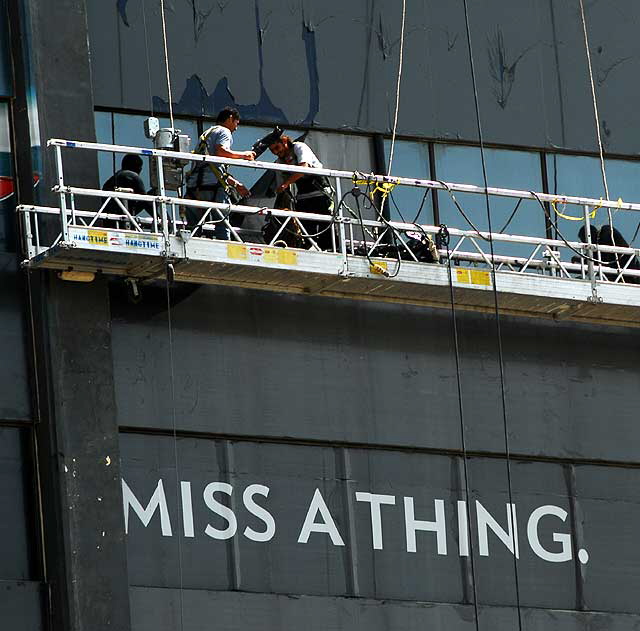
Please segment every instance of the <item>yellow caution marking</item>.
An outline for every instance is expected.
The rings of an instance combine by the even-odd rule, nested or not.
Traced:
[[[247,247],[243,245],[237,244],[227,244],[227,254],[229,258],[247,260]]]
[[[491,286],[491,274],[487,271],[464,269],[456,269],[456,282],[463,284],[469,284],[485,286]]]
[[[245,260],[268,263],[273,263],[289,265],[298,265],[298,253],[284,249],[259,246],[247,246],[239,244],[227,244],[227,254],[230,259]]]
[[[297,257],[298,256],[297,252],[290,251],[282,249],[278,249],[278,263],[290,265],[297,265],[298,262]]]

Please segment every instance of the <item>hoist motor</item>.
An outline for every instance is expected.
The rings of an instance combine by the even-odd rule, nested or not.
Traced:
[[[191,140],[187,134],[180,134],[181,130],[173,128],[160,128],[159,120],[154,117],[144,120],[144,130],[146,138],[153,139],[154,149],[189,153]],[[164,189],[176,191],[180,189],[184,181],[184,167],[189,164],[189,160],[163,158]],[[159,183],[157,161],[152,158],[150,172],[151,185],[153,189],[159,190]]]

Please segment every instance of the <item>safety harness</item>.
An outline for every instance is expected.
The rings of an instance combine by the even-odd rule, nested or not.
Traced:
[[[219,183],[210,187],[212,191],[220,185],[229,196],[234,189],[227,182],[229,174],[225,171],[221,169],[214,163],[209,162],[205,164],[207,165]],[[210,156],[207,141],[215,126],[211,126],[200,136],[198,146],[194,149],[193,153]],[[202,183],[205,165],[201,163],[195,165],[188,176],[189,179],[197,168],[198,171],[196,185],[194,188],[197,190],[206,190]]]

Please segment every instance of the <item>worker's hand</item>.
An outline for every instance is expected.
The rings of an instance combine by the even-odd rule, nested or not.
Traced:
[[[243,157],[245,160],[252,161],[256,159],[256,154],[255,152],[250,150],[251,151],[247,151],[243,152]]]
[[[290,185],[285,182],[281,183],[276,189],[276,193],[279,194],[285,191],[289,186]]]
[[[251,195],[250,190],[243,184],[238,182],[235,187],[238,192],[243,198],[248,197]]]

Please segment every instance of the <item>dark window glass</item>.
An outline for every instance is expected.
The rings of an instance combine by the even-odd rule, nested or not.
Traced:
[[[136,147],[153,148],[153,141],[145,137],[144,130],[144,122],[149,116],[122,114],[114,113],[114,131],[113,142],[116,144]],[[179,119],[175,119],[174,123],[175,127],[190,136],[192,149],[197,143],[198,136],[196,123],[189,120]],[[145,185],[150,186],[149,161],[145,158],[141,176]],[[171,126],[168,118],[160,118],[160,128]],[[122,156],[122,154],[117,154],[115,160],[115,170],[119,169]]]
[[[490,149],[485,149],[485,155],[488,185],[493,187],[532,191],[542,191],[540,161],[539,154],[531,152]],[[544,212],[536,201],[523,201],[513,215],[518,199],[491,196],[490,203],[492,228],[494,233],[546,237]],[[436,170],[438,179],[451,183],[484,185],[480,149],[476,147],[470,147],[435,144]],[[479,194],[455,193],[456,198],[467,216],[479,231],[488,231],[488,222],[485,197]],[[467,230],[472,229],[456,207],[447,191],[439,191],[438,196],[441,222],[453,227]],[[534,246],[518,245],[495,241],[494,253],[509,256],[528,257]],[[484,252],[489,252],[489,243],[477,239]],[[475,250],[470,246],[462,246],[464,251]]]
[[[15,212],[15,203],[13,169],[11,150],[9,123],[9,108],[7,103],[0,103],[0,249],[7,251],[14,251],[16,246],[15,229],[16,225]]]
[[[606,198],[599,158],[594,157],[561,155],[547,155],[547,160],[550,192],[560,195],[570,195],[600,199]],[[620,198],[627,202],[640,202],[640,161],[606,160],[605,166],[610,198],[616,200]],[[614,225],[621,233],[626,241],[637,247],[639,242],[637,230],[640,223],[640,212],[611,209],[611,216]],[[577,240],[581,222],[558,217],[558,226],[563,235],[569,240]],[[576,206],[567,206],[557,205],[558,210],[568,216],[583,217],[583,208]],[[609,223],[609,216],[606,209],[600,208],[591,222],[598,227]]]
[[[0,505],[2,509],[0,513],[0,579],[9,580],[35,580],[38,574],[34,568],[34,549],[35,534],[32,529],[30,499],[31,494],[29,485],[30,473],[28,450],[29,438],[27,430],[0,427]]]
[[[8,26],[7,7],[6,0],[0,0],[0,91],[0,95],[5,96],[11,96],[13,93],[11,72],[9,32]]]
[[[96,139],[98,143],[113,144],[113,115],[109,112],[95,112]],[[116,154],[105,152],[99,152],[98,155],[99,177],[101,186],[116,170]]]
[[[422,224],[433,224],[434,220],[430,189],[424,189],[405,187],[396,187],[391,193],[389,201],[389,211],[391,220],[411,222],[417,221]],[[395,144],[391,175],[402,177],[425,179],[430,179],[430,163],[427,143],[400,141],[396,140]],[[391,141],[385,140],[384,147],[386,164],[388,165],[390,155]]]

